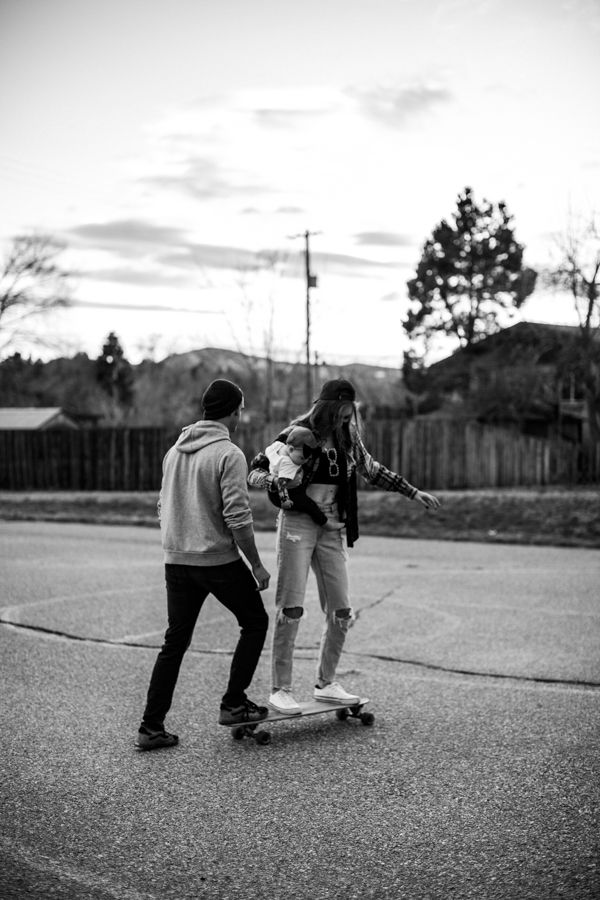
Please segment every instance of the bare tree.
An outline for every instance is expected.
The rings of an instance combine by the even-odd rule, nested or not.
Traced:
[[[18,349],[19,345],[27,343],[45,344],[44,339],[32,325],[32,320],[70,304],[70,274],[58,264],[58,258],[66,246],[45,234],[33,233],[14,237],[0,271],[0,355],[9,348]]]
[[[571,220],[564,234],[556,239],[558,258],[546,274],[546,282],[552,287],[569,292],[572,296],[579,323],[579,334],[575,346],[575,353],[566,363],[580,376],[583,386],[588,415],[591,440],[597,444],[600,440],[600,218],[594,214],[586,221]]]
[[[265,358],[263,415],[266,422],[271,422],[273,413],[275,332],[274,324],[275,316],[275,299],[272,281],[280,277],[281,265],[285,263],[286,256],[275,250],[265,250],[257,252],[255,265],[238,267],[237,283],[242,295],[242,304],[247,346],[251,348],[258,345]],[[261,278],[268,283],[262,287],[260,305],[267,304],[268,318],[261,335],[255,337],[256,306],[255,295],[259,289],[259,279]],[[238,348],[241,352],[241,347],[232,328]]]

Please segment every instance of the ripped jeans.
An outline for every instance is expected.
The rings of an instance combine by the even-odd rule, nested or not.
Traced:
[[[303,612],[309,566],[315,573],[320,604],[326,619],[322,635],[316,676],[319,684],[326,684],[333,681],[345,641],[347,631],[353,620],[349,599],[347,564],[348,556],[343,531],[329,532],[318,525],[305,513],[281,510],[278,518],[277,539],[277,554],[278,576],[275,601],[277,610],[273,631],[272,654],[272,674],[273,690],[292,688],[293,657],[296,637]],[[330,507],[321,507],[328,517],[337,518],[337,511]]]

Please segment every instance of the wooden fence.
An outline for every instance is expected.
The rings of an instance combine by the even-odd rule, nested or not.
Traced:
[[[0,431],[0,488],[19,490],[77,490],[81,491],[102,490],[141,491],[158,489],[160,482],[162,458],[174,436],[162,428],[94,428],[81,430],[13,431]]]
[[[375,458],[423,489],[434,490],[573,484],[600,481],[600,452],[598,448],[593,456],[584,453],[581,446],[561,441],[542,440],[468,422],[375,420],[365,424],[365,442]],[[81,430],[17,431],[0,431],[0,490],[110,490],[133,491],[157,490],[160,484],[162,457],[177,435],[164,428],[98,428]],[[276,425],[258,427],[244,424],[234,438],[249,460],[272,439],[278,430]]]
[[[376,421],[369,423],[366,432],[366,443],[374,456],[395,471],[400,472],[412,483],[426,490],[476,489],[480,488],[576,484],[582,480],[582,455],[580,447],[564,441],[534,438],[502,429],[481,425],[475,422],[409,420],[402,423],[391,421]],[[596,467],[595,476],[600,472],[600,467]]]

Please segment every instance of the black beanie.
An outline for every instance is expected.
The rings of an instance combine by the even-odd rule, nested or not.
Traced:
[[[337,401],[354,401],[356,394],[354,387],[348,380],[342,379],[336,379],[325,382],[322,387],[318,400]]]
[[[240,387],[236,384],[224,379],[217,379],[210,383],[203,395],[201,401],[205,419],[216,420],[226,417],[232,413],[239,407],[243,400],[243,393]]]

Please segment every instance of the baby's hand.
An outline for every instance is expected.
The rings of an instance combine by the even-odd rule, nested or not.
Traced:
[[[323,528],[327,531],[333,532],[342,530],[344,527],[344,522],[334,521],[329,519],[324,523]]]

